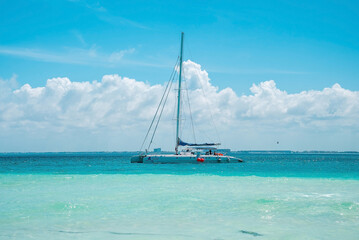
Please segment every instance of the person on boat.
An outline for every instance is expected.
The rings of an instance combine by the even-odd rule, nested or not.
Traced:
[[[213,154],[212,153],[211,149],[210,151],[209,149],[209,155]]]

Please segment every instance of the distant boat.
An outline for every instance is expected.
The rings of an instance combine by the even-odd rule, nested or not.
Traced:
[[[176,128],[176,137],[175,154],[162,154],[158,153],[148,154],[147,149],[145,153],[131,157],[131,163],[200,163],[215,163],[244,162],[240,159],[235,157],[225,155],[225,154],[218,152],[216,146],[220,145],[220,143],[189,143],[182,141],[179,135],[180,131],[181,111],[181,93],[182,89],[181,87],[183,68],[182,70],[183,40],[184,34],[182,31],[181,38],[181,46],[179,60],[179,75],[178,84],[177,105]],[[155,117],[159,110],[160,105],[156,112]],[[161,101],[166,94],[166,89]],[[153,119],[150,129],[154,121]],[[155,152],[158,152],[157,148]],[[148,131],[146,137],[149,133]],[[155,129],[156,131],[157,125]],[[180,151],[180,147],[182,148]]]

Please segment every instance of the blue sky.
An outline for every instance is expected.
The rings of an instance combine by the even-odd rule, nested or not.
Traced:
[[[162,84],[167,81],[179,51],[180,32],[185,32],[185,58],[201,65],[208,73],[212,85],[218,87],[220,91],[229,87],[239,96],[252,94],[250,89],[253,84],[259,85],[265,81],[274,80],[277,88],[289,94],[295,94],[305,91],[320,91],[338,84],[344,89],[354,92],[359,91],[359,6],[358,1],[147,1],[84,1],[80,0],[58,1],[0,1],[0,80],[13,82],[11,90],[15,90],[28,83],[32,88],[44,87],[51,78],[68,78],[72,82],[85,82],[100,81],[104,75],[116,74],[153,85]],[[350,140],[338,150],[349,150],[355,148],[351,142],[359,140],[357,127],[349,124],[347,129]],[[308,146],[298,143],[283,148],[308,149]],[[91,150],[91,144],[80,147],[69,150]],[[320,140],[331,134],[329,130],[323,130]],[[14,144],[0,150],[15,149],[16,138],[13,138]],[[325,150],[331,149],[333,143],[319,147]],[[261,149],[272,148],[264,143],[256,147]],[[111,150],[117,147],[107,145],[100,149]],[[67,150],[63,149],[49,147],[50,150]],[[332,128],[341,135],[343,131]],[[27,138],[32,140],[32,135],[28,133]],[[29,147],[25,150],[41,149]],[[256,148],[255,144],[246,148]],[[64,133],[69,134],[64,126]]]
[[[117,73],[144,81],[159,83],[166,80],[178,51],[179,33],[183,30],[186,34],[186,57],[200,63],[209,72],[213,81],[222,88],[229,86],[240,92],[247,92],[252,83],[257,83],[264,80],[275,79],[278,85],[291,93],[309,89],[321,89],[338,82],[344,87],[358,91],[359,33],[359,5],[357,1],[249,1],[187,1],[83,1],[2,1],[0,7],[0,63],[1,77],[6,79],[17,73],[19,83],[29,83],[33,86],[41,86],[51,77],[66,76],[75,81],[99,79],[105,74]],[[89,62],[80,55],[92,50],[109,55],[115,51],[134,49],[132,53],[125,56],[122,62],[111,64],[100,62]],[[41,58],[27,56],[26,51],[35,51],[45,55]],[[17,54],[9,52],[15,50]],[[71,60],[79,58],[77,62]]]

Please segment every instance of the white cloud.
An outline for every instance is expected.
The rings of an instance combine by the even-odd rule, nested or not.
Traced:
[[[19,89],[13,91],[12,101],[2,103],[9,106],[0,116],[8,115],[8,111],[12,110],[14,103],[22,114],[15,118],[17,122],[28,121],[28,124],[41,122],[51,126],[64,128],[69,127],[74,127],[93,128],[110,125],[110,127],[115,128],[122,124],[130,125],[132,120],[126,121],[130,116],[140,120],[144,114],[148,118],[148,113],[141,114],[143,107],[150,111],[155,106],[161,94],[162,88],[160,85],[150,86],[133,79],[119,77],[118,75],[105,75],[101,82],[72,82],[67,78],[57,78],[49,79],[45,87],[32,88],[30,85],[26,84]]]
[[[113,52],[110,56],[109,59],[110,62],[114,62],[121,61],[123,57],[127,54],[131,54],[135,52],[135,49],[133,48],[129,48],[131,49],[122,50]]]
[[[44,87],[34,88],[27,84],[19,88],[10,87],[10,81],[0,80],[0,128],[4,134],[0,134],[0,138],[4,138],[5,132],[32,136],[36,139],[36,133],[51,140],[57,138],[62,134],[72,132],[74,138],[81,136],[85,141],[89,149],[108,150],[109,145],[103,145],[93,138],[106,138],[106,134],[114,141],[121,142],[125,148],[136,149],[145,133],[164,90],[164,85],[152,85],[133,79],[116,75],[105,75],[101,81],[85,82],[72,82],[67,78],[57,78],[49,79]],[[195,124],[198,129],[197,136],[214,134],[214,127],[209,124],[213,119],[220,134],[233,147],[237,144],[244,146],[264,146],[263,139],[252,140],[254,135],[263,133],[263,138],[268,137],[268,129],[277,136],[300,135],[304,138],[312,136],[314,130],[324,133],[344,132],[345,128],[351,132],[357,133],[349,139],[357,139],[359,130],[359,92],[343,89],[338,83],[320,91],[309,90],[294,94],[290,94],[277,88],[273,80],[263,82],[250,88],[252,94],[239,96],[230,88],[221,90],[211,84],[208,74],[200,65],[187,60],[184,64],[185,72],[184,76],[188,90],[183,92],[185,100],[187,92],[191,102],[191,108]],[[167,141],[171,136],[175,102],[176,93],[172,90],[161,124],[157,141],[159,145],[172,146],[172,141]],[[184,127],[189,125],[190,119],[187,114],[184,123]],[[128,141],[133,135],[137,140]],[[97,148],[91,148],[92,144],[96,144]],[[184,104],[185,110],[189,106]],[[260,141],[262,145],[255,144]],[[303,134],[307,131],[308,135]]]
[[[322,127],[339,124],[351,126],[358,126],[356,119],[359,117],[359,93],[344,89],[338,84],[334,84],[332,87],[323,89],[322,91],[305,91],[295,94],[290,94],[277,88],[274,80],[262,82],[258,85],[253,84],[250,90],[254,94],[247,96],[242,96],[240,99],[241,104],[245,106],[240,115],[247,118],[259,118],[265,120],[271,121],[271,120],[289,123],[297,123],[303,126],[309,126],[314,124],[318,127]]]
[[[18,86],[17,80],[17,75],[15,74],[13,74],[11,78],[9,80],[5,80],[1,78],[0,79],[0,98],[4,98],[8,96],[4,94],[8,94],[13,89],[17,88]]]

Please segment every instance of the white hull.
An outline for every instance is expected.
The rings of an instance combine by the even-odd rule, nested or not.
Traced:
[[[135,156],[131,158],[131,163],[146,163],[155,164],[188,163],[235,163],[242,162],[242,160],[241,159],[229,156],[209,155],[200,155],[198,158],[197,155],[190,154],[192,155],[174,155],[167,154],[169,155],[162,154],[164,155],[145,155]]]

